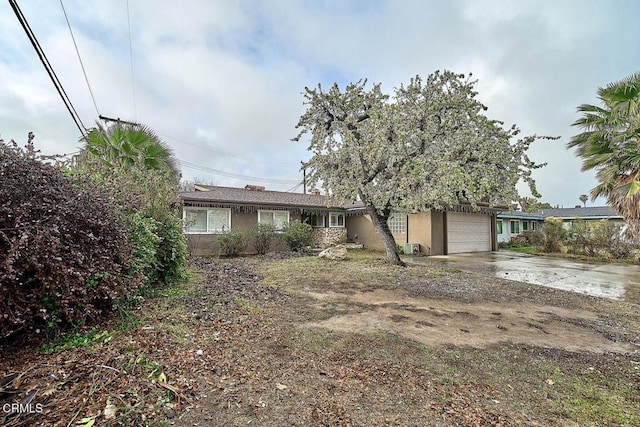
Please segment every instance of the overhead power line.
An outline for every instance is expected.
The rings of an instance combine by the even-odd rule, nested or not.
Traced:
[[[96,112],[99,117],[100,114],[97,105],[95,97],[90,84],[79,50],[69,21],[64,5],[62,0],[60,2],[70,33],[82,70],[83,74],[95,108]]]
[[[164,133],[160,132],[163,138],[169,139],[174,141],[218,154],[238,159],[250,163],[256,163],[260,162],[272,165],[285,166],[290,167],[296,165],[295,163],[291,163],[268,161],[262,161],[258,159],[252,159],[234,154],[228,153],[224,151],[215,149],[207,146],[190,142],[168,135]]]
[[[78,129],[83,137],[86,137],[87,130],[70,100],[47,58],[31,28],[15,0],[8,0],[18,20],[46,70],[55,87]]]
[[[270,178],[257,177],[245,175],[223,171],[220,170],[199,165],[189,162],[178,159],[178,163],[183,166],[188,168],[226,177],[239,179],[250,180],[256,182],[278,184],[283,184],[292,185],[297,184],[301,181],[297,180]]]
[[[294,187],[289,188],[286,192],[294,192],[300,188],[303,184],[303,181],[299,181]]]

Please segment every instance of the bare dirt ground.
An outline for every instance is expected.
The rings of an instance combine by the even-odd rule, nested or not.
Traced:
[[[347,261],[335,262],[309,257],[272,256],[231,260],[199,259],[193,263],[194,278],[189,284],[165,290],[145,301],[134,313],[137,320],[125,331],[114,331],[81,347],[44,355],[31,348],[0,350],[0,379],[16,372],[19,379],[0,384],[0,404],[19,402],[35,390],[34,402],[44,406],[39,414],[0,414],[0,425],[87,426],[91,418],[96,425],[175,426],[310,426],[425,426],[640,426],[640,312],[637,304],[607,300],[463,272],[438,263],[403,268],[385,265],[378,253],[350,252]]]
[[[374,291],[360,292],[346,297],[345,304],[366,304],[372,309],[359,313],[332,317],[324,321],[309,323],[310,327],[318,326],[340,331],[364,333],[382,331],[400,335],[427,345],[450,345],[483,348],[504,342],[576,351],[611,352],[632,352],[638,349],[636,345],[611,341],[587,326],[598,318],[592,311],[569,309],[527,303],[497,303],[486,301],[473,304],[459,303],[455,301],[408,297],[397,291],[379,289]],[[340,294],[330,293],[325,294],[312,292],[313,297],[321,300],[341,298]],[[319,308],[326,307],[327,303],[320,303]]]

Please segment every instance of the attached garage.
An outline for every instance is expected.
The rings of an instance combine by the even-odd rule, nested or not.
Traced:
[[[447,230],[447,253],[451,254],[458,253],[477,252],[492,251],[491,219],[491,216],[477,213],[469,213],[447,212],[446,216]]]

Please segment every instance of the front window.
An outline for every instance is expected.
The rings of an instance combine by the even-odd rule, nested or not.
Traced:
[[[496,222],[497,234],[503,234],[503,224],[502,220],[497,220]]]
[[[528,231],[529,229],[529,221],[523,221],[522,226],[522,230],[524,231]]]
[[[185,225],[185,232],[189,234],[208,234],[219,233],[230,230],[231,226],[231,214],[230,209],[217,209],[195,208],[184,208],[183,217]]]
[[[345,218],[344,213],[333,212],[331,213],[330,214],[330,227],[344,227],[345,222]]]
[[[520,221],[516,220],[512,220],[510,223],[510,230],[511,234],[520,234]]]
[[[390,218],[389,218],[387,222],[390,230],[392,234],[406,234],[406,215],[402,214],[392,214]]]
[[[324,228],[325,226],[325,215],[311,215],[309,218],[309,222],[312,227],[317,228]]]
[[[531,224],[531,228],[533,231],[537,230],[537,223],[534,221],[532,221]]]
[[[284,226],[289,224],[289,211],[276,211],[258,210],[258,223],[269,224],[273,226],[275,230],[283,230]]]

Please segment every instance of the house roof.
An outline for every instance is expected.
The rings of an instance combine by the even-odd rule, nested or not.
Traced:
[[[598,206],[596,207],[587,207],[567,208],[545,209],[541,212],[544,217],[546,217],[575,218],[575,217],[589,219],[616,218],[623,218],[618,214],[609,206]]]
[[[227,207],[228,206],[246,205],[281,208],[298,208],[302,211],[311,213],[329,210],[345,210],[349,214],[357,215],[365,213],[365,207],[362,201],[354,201],[341,206],[327,206],[327,197],[317,194],[305,194],[266,190],[262,187],[249,185],[244,188],[216,186],[197,184],[194,191],[180,192],[180,198],[186,203],[202,203],[213,204]],[[448,210],[460,212],[476,212],[476,208],[472,207],[470,203],[459,203],[461,204],[442,208]],[[496,208],[490,208],[487,204],[479,203],[477,212],[490,213],[496,212]]]
[[[333,207],[327,206],[325,196],[321,195],[293,193],[255,189],[214,186],[208,186],[198,185],[198,188],[205,190],[196,191],[180,192],[180,198],[185,201],[206,202],[237,204],[244,204],[274,206],[287,206],[313,208],[325,208],[344,209],[341,207]]]
[[[497,218],[511,219],[540,220],[544,220],[545,216],[540,213],[535,213],[516,211],[512,212],[508,211],[505,211],[498,213]]]
[[[505,211],[498,214],[498,218],[513,219],[522,219],[543,220],[548,217],[553,217],[567,219],[573,218],[592,219],[622,219],[622,216],[618,215],[610,206],[598,206],[596,207],[562,208],[546,209],[539,212],[532,213],[519,211],[513,212]]]

